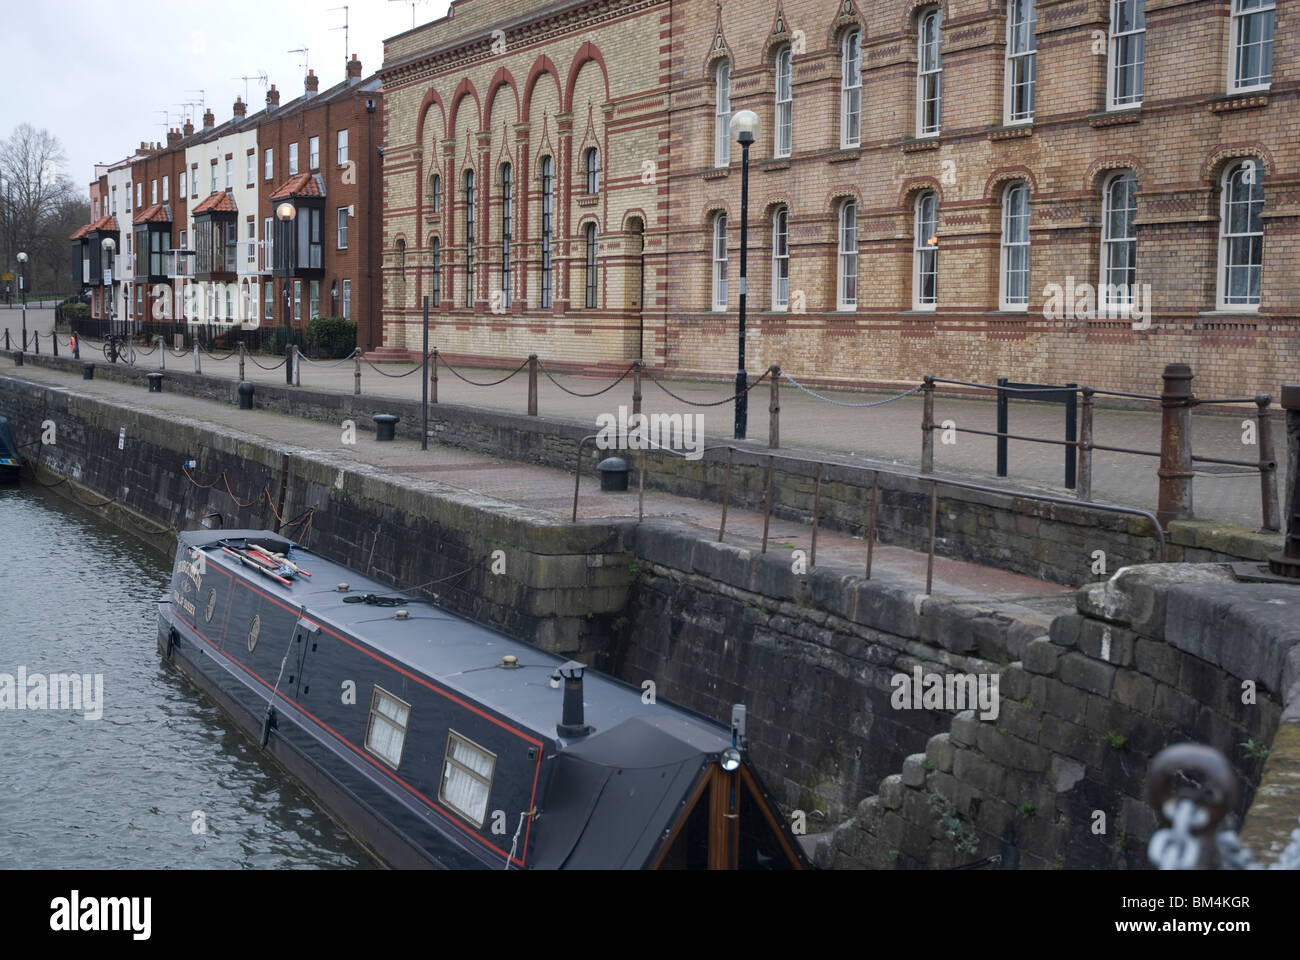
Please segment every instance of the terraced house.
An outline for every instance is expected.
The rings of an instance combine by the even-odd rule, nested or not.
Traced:
[[[1270,0],[887,0],[584,2],[537,7],[515,0],[457,0],[447,17],[388,40],[382,73],[388,98],[384,176],[384,322],[389,343],[415,346],[422,298],[429,295],[436,344],[447,353],[513,360],[534,351],[555,364],[619,364],[637,357],[668,371],[729,377],[735,369],[740,258],[741,149],[725,133],[734,112],[753,109],[763,122],[749,165],[748,325],[750,371],[775,362],[805,382],[909,384],[926,372],[964,379],[1076,380],[1102,387],[1149,385],[1164,362],[1190,362],[1204,394],[1278,382],[1295,367],[1300,152],[1295,131],[1300,24]]]

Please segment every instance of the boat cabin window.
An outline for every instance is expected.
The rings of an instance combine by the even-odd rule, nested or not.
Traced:
[[[438,798],[477,826],[482,826],[486,817],[489,796],[494,774],[496,756],[451,730],[448,738],[443,775]]]
[[[373,693],[365,744],[367,750],[395,769],[399,768],[410,711],[410,705],[376,685]]]

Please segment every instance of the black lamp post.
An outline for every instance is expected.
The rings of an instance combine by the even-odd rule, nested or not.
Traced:
[[[291,310],[292,304],[290,288],[294,248],[290,245],[286,251],[280,254],[286,264],[284,273],[285,331],[286,385],[294,385],[293,369],[293,332],[291,324]],[[296,208],[293,203],[286,201],[276,206],[276,218],[283,223],[292,223],[296,216]]]
[[[22,300],[22,349],[25,353],[27,344],[26,309],[25,267],[29,255],[25,252],[18,252],[17,257],[20,273],[19,278],[20,288],[20,292]]]
[[[735,383],[736,388],[734,438],[738,440],[745,440],[747,429],[747,375],[745,367],[745,336],[747,285],[747,241],[749,148],[756,141],[760,128],[759,117],[753,111],[741,110],[730,119],[729,134],[742,146],[741,240],[739,292],[738,352],[738,367]]]
[[[110,337],[114,334],[113,322],[115,311],[115,298],[113,294],[113,284],[112,275],[113,259],[116,248],[116,241],[111,237],[104,237],[101,241],[101,246],[103,253],[103,274],[108,297],[108,333]],[[110,349],[115,351],[115,346]]]

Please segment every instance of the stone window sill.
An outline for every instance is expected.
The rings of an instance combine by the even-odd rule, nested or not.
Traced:
[[[1258,90],[1233,93],[1213,99],[1208,102],[1208,109],[1213,113],[1220,113],[1245,109],[1262,108],[1268,104],[1270,88],[1263,88]]]

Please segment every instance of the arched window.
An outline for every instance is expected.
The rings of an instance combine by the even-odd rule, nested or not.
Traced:
[[[549,309],[552,305],[552,249],[554,193],[553,159],[548,155],[541,159],[541,178],[542,182],[541,211],[541,307]]]
[[[860,35],[856,29],[845,35],[842,44],[841,113],[841,149],[860,146],[861,84],[861,58]]]
[[[440,307],[441,299],[441,256],[440,241],[438,237],[432,237],[430,243],[432,264],[431,283],[431,306],[435,308]]]
[[[597,257],[597,229],[595,223],[587,223],[585,230],[586,264],[585,277],[585,306],[590,309],[594,309],[597,305],[598,274]]]
[[[1030,191],[1027,183],[1020,182],[1007,186],[1003,197],[999,309],[1005,311],[1025,311],[1028,307],[1030,245],[1029,222],[1029,205]]]
[[[435,173],[430,176],[429,181],[429,189],[431,208],[432,214],[440,214],[442,209],[442,198],[441,179],[439,174]]]
[[[1271,84],[1275,10],[1275,0],[1232,0],[1232,54],[1229,67],[1229,91],[1233,93],[1267,88]]]
[[[465,306],[472,308],[474,304],[475,288],[475,274],[474,253],[476,217],[476,200],[474,171],[470,169],[464,172],[464,186],[466,202],[465,227],[466,252],[465,257]]]
[[[730,107],[730,63],[723,60],[716,69],[715,86],[715,166],[720,167],[728,166],[730,162],[730,144],[729,125],[731,112]]]
[[[774,212],[772,226],[772,276],[771,307],[772,311],[784,311],[788,309],[789,301],[789,258],[788,235],[788,208],[780,207]]]
[[[942,13],[937,7],[921,13],[918,23],[917,129],[917,137],[937,136],[940,131],[942,93]]]
[[[1142,102],[1145,55],[1145,0],[1111,0],[1111,15],[1110,19],[1107,108],[1111,110],[1140,107]]]
[[[727,219],[725,213],[719,213],[714,216],[712,239],[712,307],[714,311],[725,311],[727,307],[727,286],[728,274],[727,251]]]
[[[501,165],[501,180],[502,200],[501,215],[502,241],[501,305],[503,309],[511,307],[511,276],[512,272],[511,253],[513,210],[513,181],[511,164],[506,163]]]
[[[598,148],[590,147],[584,152],[584,165],[586,176],[586,193],[595,195],[599,190],[600,159]]]
[[[1036,0],[1010,0],[1008,5],[1004,103],[1005,107],[1004,121],[1007,125],[1032,122],[1034,115],[1036,59]]]
[[[857,300],[858,247],[857,240],[857,206],[855,200],[848,200],[841,204],[838,229],[837,310],[856,310]]]
[[[1101,273],[1097,301],[1099,315],[1108,317],[1123,316],[1132,304],[1136,277],[1136,251],[1137,176],[1131,170],[1114,175],[1108,179],[1104,187],[1101,241]]]
[[[404,238],[398,238],[395,243],[395,257],[398,268],[398,276],[395,283],[394,298],[395,304],[400,308],[404,308],[406,304],[406,243]]]
[[[1222,182],[1220,211],[1219,292],[1219,310],[1258,310],[1261,294],[1264,235],[1262,217],[1264,197],[1262,164],[1255,160],[1248,160],[1226,169]]]
[[[774,157],[790,157],[792,146],[792,47],[786,46],[777,53],[776,60],[774,143]]]
[[[926,192],[917,197],[915,208],[913,288],[913,309],[918,310],[935,310],[937,303],[937,246],[938,242],[937,195],[933,192]]]

